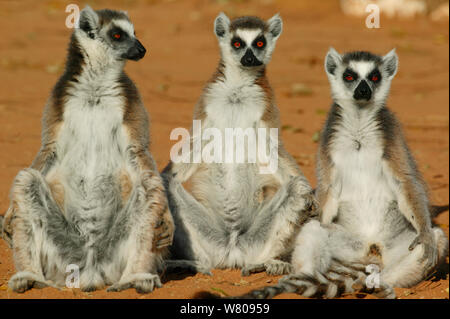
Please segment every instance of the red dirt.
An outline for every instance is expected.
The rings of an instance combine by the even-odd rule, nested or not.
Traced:
[[[429,186],[433,203],[439,205],[449,204],[449,34],[448,23],[433,23],[424,18],[408,21],[381,19],[381,29],[365,29],[364,18],[349,18],[340,13],[337,1],[275,0],[250,1],[202,0],[183,1],[139,0],[89,1],[96,10],[104,7],[127,10],[135,25],[139,37],[150,52],[141,62],[128,64],[127,71],[139,88],[152,120],[152,152],[161,170],[168,161],[170,147],[175,143],[169,140],[170,131],[176,127],[190,128],[193,108],[205,82],[215,69],[218,58],[218,49],[212,28],[214,19],[220,10],[232,16],[252,14],[267,18],[280,11],[285,23],[284,32],[279,41],[269,68],[269,78],[276,94],[283,125],[282,135],[289,152],[295,156],[312,185],[316,184],[314,173],[314,160],[317,147],[313,136],[320,130],[330,103],[329,87],[323,67],[323,59],[330,45],[341,51],[361,49],[369,50],[382,54],[396,46],[400,59],[400,69],[393,83],[389,105],[402,121],[409,144]],[[5,212],[9,204],[8,193],[13,179],[20,169],[29,166],[40,146],[41,117],[44,104],[63,67],[70,30],[65,27],[65,6],[76,1],[27,1],[1,2],[0,7],[0,76],[0,181],[0,211]],[[199,291],[222,291],[229,295],[238,295],[262,286],[276,283],[280,277],[262,273],[242,278],[237,270],[213,270],[213,276],[200,275],[173,275],[164,278],[164,287],[142,296],[133,290],[109,294],[104,290],[86,294],[77,289],[34,289],[23,294],[12,293],[7,287],[7,281],[15,271],[11,250],[0,240],[0,298],[191,298]],[[410,289],[395,289],[399,298],[449,298],[448,259],[441,279],[428,280]],[[446,211],[434,220],[448,235],[450,214]],[[299,82],[311,89],[310,94],[293,94],[292,86]],[[363,294],[352,294],[343,298],[374,298]],[[301,298],[293,294],[284,294],[276,298]]]

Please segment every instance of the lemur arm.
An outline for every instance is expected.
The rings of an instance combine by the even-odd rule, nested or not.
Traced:
[[[44,175],[46,174],[53,164],[56,159],[56,142],[59,129],[63,122],[62,110],[56,98],[52,97],[48,102],[44,110],[42,123],[43,127],[42,132],[42,146],[32,163],[31,168],[38,170]]]
[[[323,147],[320,147],[317,157],[317,183],[316,196],[319,206],[319,219],[322,223],[326,224],[330,224],[337,215],[338,213],[338,206],[336,202],[333,197],[332,190],[333,185],[332,180],[332,176],[333,170],[331,160]]]
[[[129,162],[136,172],[140,177],[140,181],[146,192],[146,196],[152,199],[152,204],[149,208],[152,214],[156,214],[155,218],[153,242],[154,249],[160,249],[172,244],[174,229],[173,219],[168,207],[166,192],[164,186],[163,181],[157,169],[156,163],[148,150],[149,145],[148,128],[148,119],[144,108],[140,101],[128,104],[128,112],[125,113],[123,125],[124,125],[129,138],[129,144],[127,148]]]
[[[55,145],[55,144],[56,143],[52,142],[42,146],[37,155],[33,161],[30,167],[39,171],[44,175],[49,170],[53,163],[56,158]]]
[[[394,188],[397,194],[399,207],[401,211],[414,227],[418,233],[431,232],[431,216],[429,208],[429,202],[426,183],[420,173],[408,147],[400,128],[396,126],[391,140],[386,145],[384,153],[384,158],[387,164],[388,168],[392,173],[394,178]]]
[[[437,251],[432,230],[430,209],[426,185],[409,150],[405,140],[399,128],[396,128],[392,141],[386,147],[384,155],[388,170],[392,173],[394,178],[392,187],[395,190],[400,211],[416,230],[418,234],[416,238],[411,244],[409,248],[412,251],[418,244],[424,244],[424,253],[423,258],[428,261],[425,271],[430,267],[434,267],[437,261]]]

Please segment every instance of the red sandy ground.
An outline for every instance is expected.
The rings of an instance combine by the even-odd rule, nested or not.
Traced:
[[[232,16],[252,14],[267,18],[280,11],[285,23],[285,29],[279,41],[269,68],[269,78],[275,90],[283,124],[282,135],[288,151],[295,156],[312,185],[316,184],[314,173],[314,159],[317,147],[314,137],[323,124],[330,101],[329,87],[323,68],[323,59],[330,45],[341,51],[364,49],[383,54],[396,46],[400,59],[400,69],[394,81],[389,104],[403,123],[409,144],[429,185],[433,204],[445,205],[449,203],[449,66],[448,23],[436,24],[422,18],[412,21],[389,20],[382,18],[380,29],[365,29],[364,19],[346,17],[340,13],[337,1],[274,0],[256,1],[215,1],[211,0],[173,1],[100,1],[89,1],[95,9],[107,7],[128,10],[141,40],[149,50],[149,54],[139,63],[128,63],[127,70],[139,88],[152,120],[152,152],[161,170],[168,161],[170,147],[175,143],[169,140],[170,131],[176,127],[190,128],[193,107],[205,82],[215,69],[218,58],[218,50],[212,27],[215,16],[222,10]],[[5,212],[9,204],[8,193],[13,179],[19,170],[30,165],[40,146],[41,116],[44,104],[63,67],[70,30],[65,27],[65,5],[78,1],[27,1],[0,1],[0,150],[0,212]],[[223,292],[229,295],[238,295],[262,286],[276,283],[279,278],[262,273],[242,278],[237,270],[213,270],[213,276],[197,275],[179,275],[163,276],[164,287],[146,295],[141,295],[132,290],[116,293],[108,293],[104,290],[86,294],[78,290],[34,289],[23,294],[12,293],[7,287],[7,281],[14,272],[11,250],[0,240],[0,298],[191,298],[199,291]],[[409,289],[395,289],[399,298],[449,298],[448,259],[443,274]],[[449,215],[447,211],[434,220],[448,235]],[[299,82],[311,90],[299,92],[292,87]],[[362,294],[351,294],[344,298],[373,298]],[[301,298],[293,294],[283,294],[277,298]]]

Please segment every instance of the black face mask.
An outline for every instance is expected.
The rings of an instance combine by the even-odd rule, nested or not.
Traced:
[[[250,67],[261,66],[263,63],[256,58],[251,49],[247,49],[246,53],[245,54],[242,58],[241,60],[241,64],[246,67]]]

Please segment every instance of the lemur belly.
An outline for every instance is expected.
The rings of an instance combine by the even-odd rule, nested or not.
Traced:
[[[337,201],[337,206],[333,208],[338,210],[338,220],[353,233],[360,235],[368,244],[377,243],[382,239],[384,220],[389,209],[389,205],[396,199],[394,190],[392,190],[383,163],[381,143],[375,138],[370,138],[357,141],[350,139],[342,140],[332,152],[332,160],[335,165],[333,183],[333,194]]]
[[[64,113],[64,121],[60,129],[57,147],[57,162],[47,176],[47,180],[59,179],[64,189],[64,201],[63,210],[69,220],[77,224],[77,228],[86,239],[88,245],[93,244],[99,239],[95,237],[95,233],[105,233],[98,231],[100,227],[107,227],[109,217],[120,208],[123,203],[117,201],[120,186],[121,174],[127,174],[125,155],[126,139],[122,126],[122,108],[117,97],[107,97],[95,101],[74,97],[66,103]]]
[[[248,150],[246,146],[245,150],[244,163],[203,164],[209,166],[206,174],[201,173],[194,179],[202,181],[193,185],[193,194],[199,194],[198,198],[202,198],[203,204],[215,214],[221,216],[223,220],[223,225],[227,228],[229,235],[226,242],[220,251],[215,247],[212,255],[217,256],[216,265],[226,267],[243,266],[245,260],[248,260],[249,251],[239,245],[239,236],[244,228],[250,214],[254,213],[256,206],[255,195],[261,182],[257,163],[247,163]],[[237,81],[233,82],[222,82],[214,83],[205,98],[207,115],[202,124],[202,129],[209,128],[218,128],[222,134],[222,141],[223,155],[226,156],[225,145],[225,129],[229,128],[254,129],[256,133],[261,124],[261,118],[265,109],[264,91],[257,85],[246,85]],[[234,140],[234,157],[236,154],[236,140]]]

